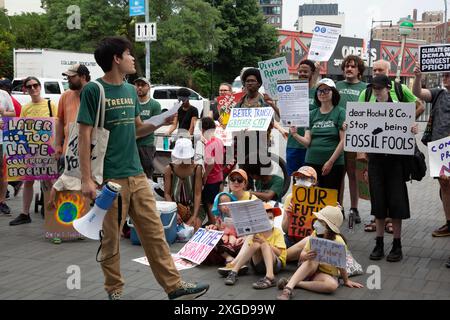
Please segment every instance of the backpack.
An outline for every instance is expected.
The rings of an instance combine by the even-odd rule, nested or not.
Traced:
[[[409,181],[413,180],[420,181],[425,177],[427,169],[426,161],[425,156],[419,149],[416,144],[415,148],[414,155],[410,156],[406,156],[404,168],[404,173],[405,181]]]
[[[395,81],[394,82],[394,87],[396,95],[400,103],[401,102],[408,102],[403,100],[406,98],[404,96],[402,85],[402,84]],[[372,87],[368,87],[366,90],[365,95],[365,102],[369,102],[371,98],[372,94]]]

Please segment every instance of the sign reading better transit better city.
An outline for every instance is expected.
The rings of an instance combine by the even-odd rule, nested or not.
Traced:
[[[346,131],[344,151],[357,152],[378,153],[404,155],[414,155],[415,139],[414,135],[411,131],[415,118],[415,103],[353,103],[347,103],[346,116],[347,129]]]
[[[237,132],[245,130],[252,131],[267,131],[272,119],[274,112],[273,108],[267,107],[269,108],[235,108],[231,109],[230,118],[227,125],[226,130],[230,132]]]

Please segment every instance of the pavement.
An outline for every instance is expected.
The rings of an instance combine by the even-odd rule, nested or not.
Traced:
[[[359,208],[363,222],[350,234],[345,226],[342,227],[343,233],[348,240],[348,245],[355,258],[363,267],[365,274],[351,278],[365,286],[363,289],[352,289],[341,286],[334,294],[318,294],[299,289],[295,290],[294,300],[450,300],[450,269],[445,267],[445,262],[450,255],[450,238],[434,238],[430,235],[434,229],[443,225],[445,220],[437,181],[427,177],[420,182],[408,183],[411,211],[411,219],[404,221],[402,241],[404,257],[400,263],[390,263],[385,260],[376,262],[369,260],[369,255],[375,244],[375,234],[364,232],[363,225],[370,220],[370,205],[368,201],[361,200]],[[0,300],[106,300],[107,296],[103,288],[103,274],[95,259],[99,242],[88,240],[67,241],[57,245],[44,238],[43,220],[39,214],[31,213],[32,223],[13,227],[8,224],[21,210],[21,194],[7,201],[13,212],[12,217],[0,216]],[[217,268],[210,266],[201,266],[180,272],[185,281],[202,281],[210,284],[210,290],[199,299],[208,300],[274,300],[279,293],[278,289],[255,290],[251,286],[259,277],[250,271],[248,275],[239,277],[238,282],[233,286],[226,286],[217,272]],[[125,283],[123,300],[167,300],[167,296],[158,284],[149,268],[132,260],[144,256],[143,247],[132,245],[130,239],[121,239],[121,268]],[[69,289],[74,266],[79,267],[81,278],[80,288]],[[295,265],[290,265],[276,277],[289,277],[295,270]],[[385,234],[385,249],[387,254],[391,247],[392,235]],[[176,243],[170,247],[172,253],[177,253],[183,244]],[[349,197],[347,189],[344,200],[344,207],[349,208]],[[420,142],[421,149],[426,152]]]

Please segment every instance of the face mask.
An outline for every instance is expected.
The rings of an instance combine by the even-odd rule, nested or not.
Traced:
[[[326,230],[327,230],[325,226],[323,226],[323,224],[318,221],[315,221],[315,223],[313,225],[314,228],[317,234],[317,235],[321,235],[325,234]]]
[[[308,187],[308,188],[312,186],[313,184],[311,180],[300,178],[302,179],[297,180],[296,182],[296,186],[301,186]]]

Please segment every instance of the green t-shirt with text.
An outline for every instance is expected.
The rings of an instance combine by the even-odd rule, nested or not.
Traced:
[[[306,149],[303,145],[293,138],[291,134],[289,132],[289,135],[287,143],[287,148],[298,149]],[[309,110],[311,111],[317,108],[319,108],[318,107],[315,101],[315,96],[316,88],[313,88],[309,89]],[[305,130],[305,128],[297,128],[297,132],[300,136],[304,136]]]
[[[361,92],[367,88],[367,83],[363,82],[359,82],[354,84],[344,81],[340,81],[336,83],[336,88],[340,94],[340,101],[338,106],[346,110],[347,101],[348,102],[358,102]]]
[[[321,165],[325,164],[331,157],[335,151],[340,141],[340,130],[345,120],[345,110],[339,107],[334,107],[332,111],[326,114],[321,114],[320,109],[316,109],[311,112],[310,119],[311,144],[307,150],[305,162],[310,164]],[[333,165],[344,165],[344,157],[342,153]]]
[[[105,105],[105,127],[110,133],[104,163],[104,179],[117,179],[135,176],[143,173],[137,149],[136,138],[135,118],[140,114],[139,104],[136,92],[135,87],[127,83],[119,85],[106,84],[102,79],[98,79],[105,89],[106,104]],[[77,123],[94,126],[99,103],[100,91],[99,87],[94,83],[88,83],[84,88],[81,94],[81,100]]]
[[[139,103],[141,112],[140,115],[141,120],[144,121],[149,119],[154,116],[161,114],[161,107],[160,103],[153,99],[151,99],[145,103]],[[139,147],[142,146],[154,146],[155,137],[153,133],[144,137],[137,139],[137,144]]]
[[[264,183],[259,180],[255,180],[255,187],[257,192],[273,191],[276,195],[276,199],[272,199],[277,201],[281,201],[281,196],[283,191],[284,181],[280,176],[274,175],[273,175],[271,180],[267,183]]]

